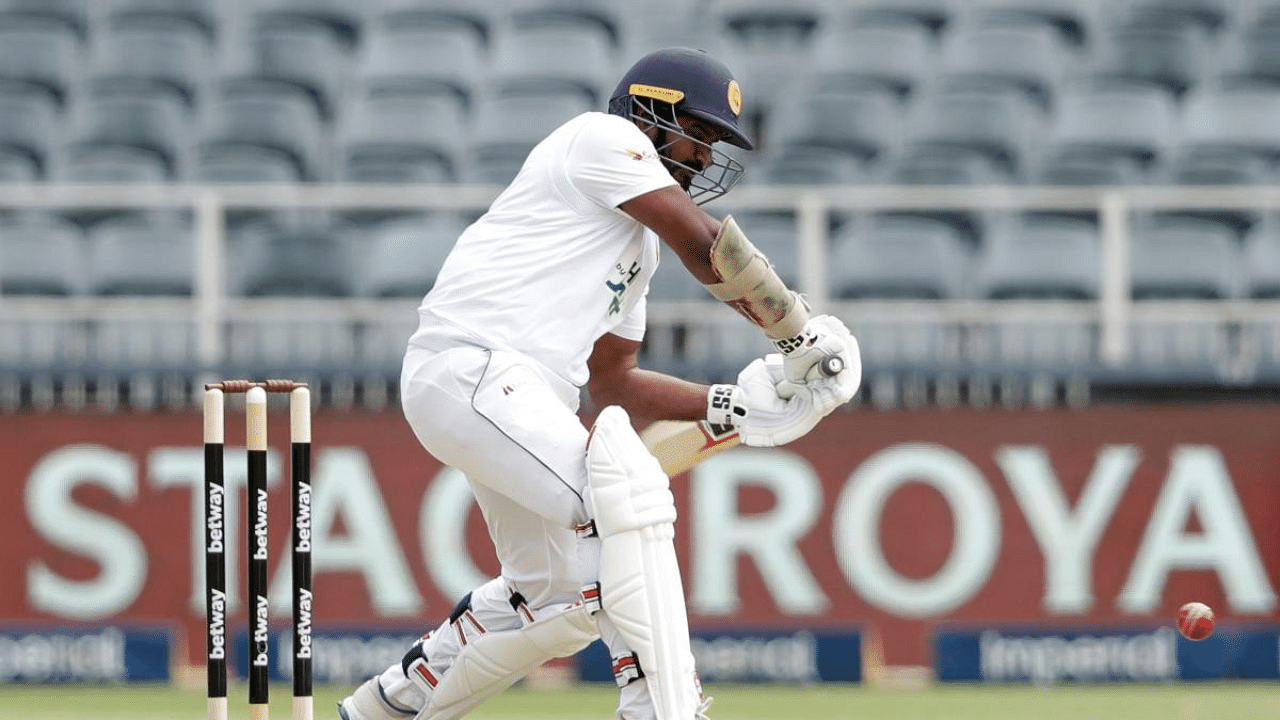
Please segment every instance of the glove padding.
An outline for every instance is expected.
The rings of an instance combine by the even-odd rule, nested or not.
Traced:
[[[784,380],[796,385],[822,378],[818,364],[829,356],[838,355],[845,363],[846,369],[857,367],[856,376],[861,379],[860,362],[856,341],[845,325],[836,317],[829,315],[820,315],[809,318],[800,334],[792,338],[775,341],[774,345],[784,358]]]
[[[714,424],[729,424],[738,429],[742,442],[748,446],[768,447],[786,444],[808,433],[825,416],[852,398],[858,383],[842,381],[843,372],[832,378],[823,377],[812,382],[788,386],[791,392],[787,398],[779,394],[779,385],[783,384],[784,360],[780,354],[771,354],[750,364],[738,375],[738,385],[715,385],[708,396],[708,420]]]

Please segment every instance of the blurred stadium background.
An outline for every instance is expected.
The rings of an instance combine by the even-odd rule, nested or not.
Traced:
[[[326,630],[325,592],[345,596],[326,621],[368,661],[327,676],[340,684],[386,660],[375,631],[418,632],[487,566],[484,536],[451,475],[422,456],[395,408],[400,354],[443,254],[549,129],[580,111],[603,108],[620,72],[652,48],[685,43],[717,53],[738,73],[757,153],[744,153],[745,184],[707,210],[734,214],[787,280],[851,327],[862,343],[866,377],[857,405],[787,452],[736,453],[678,486],[693,617],[726,681],[922,678],[1055,681],[1280,676],[1275,585],[1280,568],[1280,181],[1280,1],[1261,0],[0,0],[0,501],[22,511],[0,570],[24,590],[0,604],[0,663],[9,679],[114,679],[115,657],[164,645],[163,678],[187,678],[200,661],[201,592],[194,574],[198,383],[210,377],[290,377],[312,382],[317,400],[318,503],[326,476],[354,488],[329,495],[329,560],[317,559],[318,631]],[[766,349],[760,337],[671,263],[654,279],[645,365],[719,382]],[[1213,603],[1228,628],[1213,643],[1191,646],[1166,634],[1173,609],[1190,598]],[[112,648],[87,675],[69,670],[75,648]],[[773,666],[742,660],[782,637]],[[1076,642],[1097,632],[1117,639],[1106,651]],[[791,554],[752,543],[752,535],[790,542]],[[477,548],[456,573],[449,550]],[[997,644],[1016,632],[1028,645]]]

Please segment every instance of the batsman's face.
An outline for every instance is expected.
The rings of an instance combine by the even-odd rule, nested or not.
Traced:
[[[665,147],[660,149],[660,154],[669,161],[666,163],[674,178],[687,192],[695,176],[707,168],[712,163],[712,146],[724,138],[724,132],[711,123],[686,115],[678,115],[677,120],[684,134],[669,132],[669,142]]]

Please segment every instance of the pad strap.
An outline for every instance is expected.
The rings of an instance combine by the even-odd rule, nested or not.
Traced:
[[[612,658],[612,667],[617,685],[621,688],[644,677],[644,673],[640,665],[639,657],[633,651]]]
[[[415,720],[455,720],[551,659],[575,654],[599,637],[593,615],[600,608],[598,587],[588,585],[593,597],[586,596],[571,604],[531,610],[519,593],[512,593],[511,602],[524,624],[519,628],[471,634],[466,628],[470,623],[464,611],[453,625],[465,627],[466,641],[447,669],[434,666],[423,652],[421,640],[406,656],[403,664],[407,677],[416,684],[426,698],[426,703]]]

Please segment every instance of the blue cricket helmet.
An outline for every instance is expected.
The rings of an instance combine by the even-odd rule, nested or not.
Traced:
[[[672,47],[658,50],[641,58],[624,75],[611,97],[609,111],[629,118],[630,98],[649,98],[672,105],[677,112],[683,112],[716,125],[728,134],[727,142],[744,149],[753,150],[754,146],[738,125],[742,107],[741,88],[728,67],[704,51],[685,47]]]

